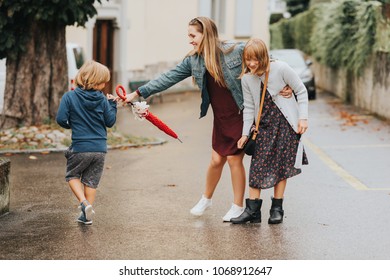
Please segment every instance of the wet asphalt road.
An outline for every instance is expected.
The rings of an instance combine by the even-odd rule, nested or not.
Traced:
[[[162,145],[121,150],[110,150],[107,156],[106,167],[97,196],[95,207],[96,213],[93,226],[81,226],[75,220],[78,213],[76,200],[64,180],[65,160],[62,153],[37,154],[37,160],[30,160],[26,154],[11,155],[11,212],[0,218],[0,259],[55,260],[93,259],[164,260],[176,259],[185,260],[233,259],[312,260],[344,259],[359,260],[390,260],[390,125],[342,103],[333,96],[320,92],[317,100],[310,102],[309,130],[305,138],[306,149],[310,165],[303,168],[303,173],[289,180],[284,204],[285,218],[282,225],[267,225],[272,190],[263,191],[262,224],[236,225],[223,223],[221,218],[230,207],[232,196],[229,171],[226,165],[213,199],[213,207],[200,218],[190,216],[189,209],[199,200],[204,188],[205,174],[210,157],[212,121],[211,110],[206,118],[198,120],[200,100],[199,93],[188,93],[165,95],[161,104],[157,99],[150,109],[175,130],[184,143],[170,138],[148,123],[135,121],[129,111],[122,107],[118,114],[118,130],[136,135],[163,137],[168,141]],[[249,168],[249,158],[245,156],[245,166]]]

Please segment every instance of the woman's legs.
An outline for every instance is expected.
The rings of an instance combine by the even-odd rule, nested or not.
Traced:
[[[218,183],[220,179],[224,165],[226,162],[226,157],[221,156],[216,152],[212,149],[212,155],[210,163],[207,171],[206,180],[206,185],[204,193],[202,197],[194,207],[190,211],[190,213],[196,216],[200,216],[203,215],[204,211],[211,207],[212,203],[211,199]]]
[[[230,168],[232,185],[233,189],[234,199],[234,204],[241,207],[243,206],[243,202],[245,190],[245,171],[244,167],[243,162],[244,153],[240,153],[242,154],[229,156],[228,155],[227,160]]]
[[[218,183],[221,177],[222,172],[224,165],[226,162],[227,158],[220,155],[216,152],[216,151],[212,150],[212,155],[210,163],[207,171],[206,180],[206,186],[205,190],[204,195],[207,199],[211,199]]]

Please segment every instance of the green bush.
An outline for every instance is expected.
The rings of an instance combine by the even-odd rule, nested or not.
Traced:
[[[377,50],[385,50],[389,51],[389,23],[384,21],[381,15],[381,3],[377,1],[347,0],[339,0],[313,6],[309,10],[294,17],[288,20],[284,20],[271,26],[271,48],[297,48],[313,56],[321,63],[334,68],[344,68],[356,74],[360,74],[368,58]]]

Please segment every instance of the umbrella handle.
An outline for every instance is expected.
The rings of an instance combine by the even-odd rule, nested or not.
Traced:
[[[126,99],[126,92],[125,88],[121,85],[117,85],[116,88],[116,92],[119,97],[123,100],[125,101]]]

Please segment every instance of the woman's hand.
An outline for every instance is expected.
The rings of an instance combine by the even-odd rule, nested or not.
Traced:
[[[127,105],[127,103],[129,103],[133,100],[139,96],[137,92],[135,91],[131,93],[127,95],[126,94],[126,99],[124,100],[119,97],[119,96],[114,99],[118,102],[120,101],[121,102],[123,106]]]
[[[237,145],[238,149],[243,149],[244,146],[248,139],[248,136],[244,135],[238,140]]]
[[[293,92],[290,86],[287,85],[278,93],[282,96],[286,98],[291,98],[293,93]]]
[[[308,123],[306,119],[300,119],[298,123],[298,134],[303,134],[307,131],[308,125]]]

